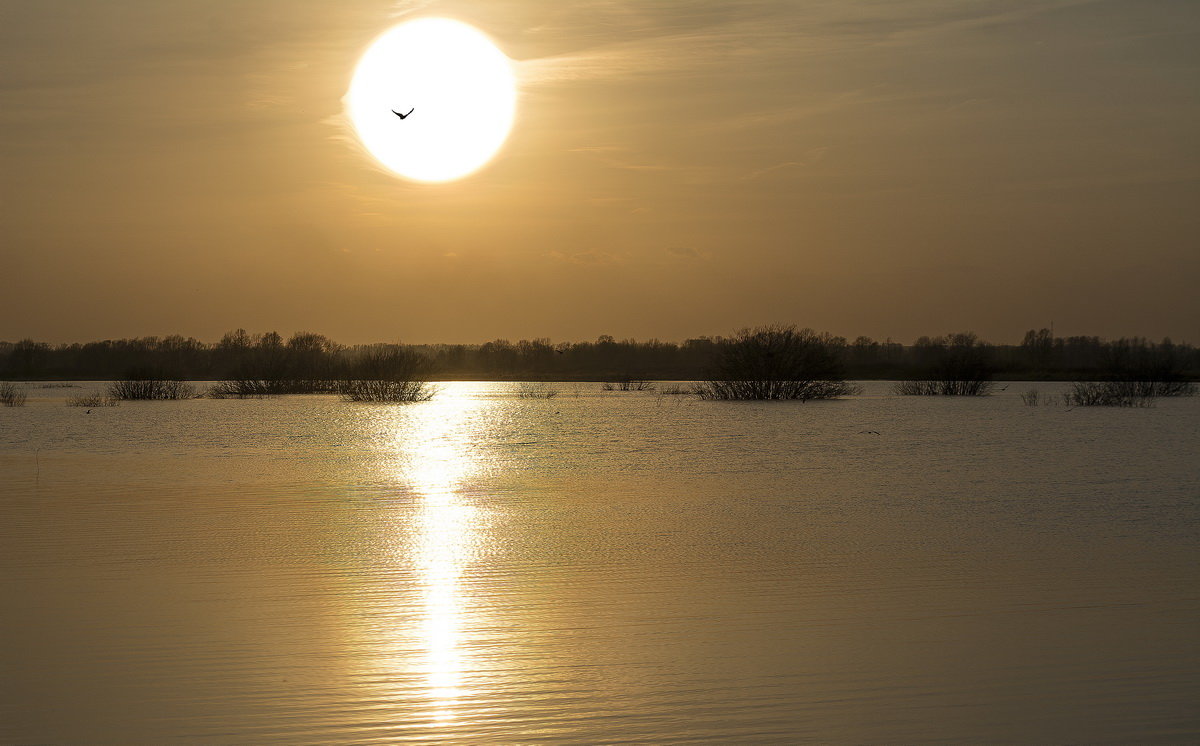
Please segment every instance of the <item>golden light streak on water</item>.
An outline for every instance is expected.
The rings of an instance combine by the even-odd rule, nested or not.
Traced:
[[[425,652],[424,668],[433,723],[444,726],[455,722],[457,704],[470,693],[463,688],[463,672],[469,667],[463,648],[462,621],[468,610],[460,580],[476,539],[474,524],[478,510],[464,499],[459,488],[477,467],[471,451],[472,414],[482,403],[449,388],[434,401],[411,410],[415,427],[397,438],[407,466],[404,477],[421,498],[415,561],[423,588],[423,621],[420,632]]]

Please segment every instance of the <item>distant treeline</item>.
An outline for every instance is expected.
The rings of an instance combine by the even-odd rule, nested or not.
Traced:
[[[426,358],[432,377],[444,380],[701,380],[709,377],[729,338],[703,337],[682,342],[617,340],[607,334],[591,342],[553,342],[548,339],[494,341],[475,345],[341,345],[320,334],[303,332],[286,339],[274,332],[252,334],[240,329],[225,334],[219,342],[207,343],[178,335],[55,345],[34,341],[0,342],[0,378],[11,380],[79,379],[108,380],[146,375],[186,380],[330,381],[345,377],[347,368],[366,353],[401,350]],[[850,379],[921,379],[962,350],[969,349],[973,363],[982,362],[994,378],[1013,380],[1098,380],[1120,370],[1125,377],[1145,376],[1154,380],[1200,380],[1200,351],[1190,345],[1128,337],[1110,341],[1088,336],[1056,337],[1044,329],[1028,332],[1020,345],[992,345],[969,333],[920,338],[910,345],[859,337],[853,340],[823,335]]]

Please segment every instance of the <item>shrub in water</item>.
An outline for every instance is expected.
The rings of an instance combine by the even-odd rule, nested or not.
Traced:
[[[27,395],[25,391],[17,387],[12,383],[3,381],[0,385],[0,405],[7,407],[20,407],[25,406]]]
[[[192,398],[195,394],[195,388],[186,382],[174,379],[157,371],[136,369],[129,372],[123,379],[115,381],[109,386],[108,395],[115,399],[124,400],[175,400]]]
[[[701,398],[716,400],[793,400],[830,399],[855,393],[860,389],[845,381],[840,355],[844,344],[827,334],[819,335],[811,330],[779,325],[742,330],[722,349],[713,378],[700,385],[696,391]]]
[[[380,346],[367,351],[349,366],[349,376],[339,385],[339,392],[346,401],[371,402],[390,402],[401,403],[429,401],[437,391],[427,383],[430,366],[428,359],[418,353],[401,348]]]
[[[1152,407],[1155,397],[1150,389],[1138,382],[1118,381],[1073,382],[1071,389],[1064,396],[1067,405],[1080,407],[1087,406]]]
[[[113,407],[119,405],[119,400],[109,396],[106,396],[99,392],[94,392],[89,395],[82,395],[68,398],[66,402],[66,406],[71,407],[84,407],[88,408]]]

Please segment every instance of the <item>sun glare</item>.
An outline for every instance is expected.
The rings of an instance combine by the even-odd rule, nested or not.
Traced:
[[[345,101],[346,111],[365,147],[381,164],[402,177],[421,182],[445,182],[471,174],[489,161],[507,138],[515,117],[516,87],[510,61],[483,33],[464,23],[444,18],[425,18],[399,24],[375,40],[358,63]]]

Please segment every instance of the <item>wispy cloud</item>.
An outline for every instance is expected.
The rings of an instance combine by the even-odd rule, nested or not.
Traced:
[[[1020,2],[993,0],[927,0],[903,3],[848,3],[841,0],[819,0],[801,5],[781,0],[777,2],[738,3],[736,13],[729,12],[729,4],[696,2],[684,10],[676,6],[656,6],[652,9],[628,1],[562,3],[552,19],[525,30],[533,36],[556,35],[558,42],[576,40],[575,48],[519,61],[519,75],[525,86],[550,85],[589,80],[671,74],[707,75],[716,70],[739,70],[760,60],[778,62],[780,57],[813,57],[870,46],[917,44],[932,35],[948,34],[995,25],[1022,23],[1041,15],[1096,3],[1102,0],[1027,0]],[[600,24],[624,40],[617,43],[596,43],[585,22],[599,12]]]

